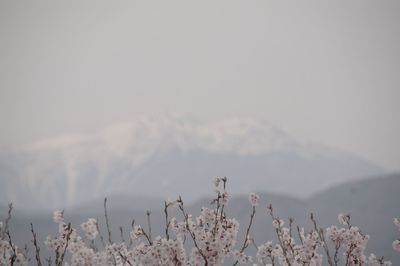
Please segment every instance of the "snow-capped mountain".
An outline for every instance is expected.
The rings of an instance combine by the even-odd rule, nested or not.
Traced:
[[[93,135],[79,136],[68,136],[42,141],[20,149],[4,149],[0,151],[0,203],[12,201],[21,208],[55,208],[71,206],[113,194],[130,195],[154,195],[162,197],[176,197],[179,193],[190,200],[203,196],[210,191],[212,177],[218,175],[231,177],[231,190],[235,193],[246,193],[252,190],[269,191],[303,197],[332,185],[355,178],[382,173],[381,168],[355,156],[321,146],[301,143],[276,127],[263,120],[234,118],[214,121],[203,121],[181,116],[168,115],[155,117],[140,116],[127,123],[112,126]]]

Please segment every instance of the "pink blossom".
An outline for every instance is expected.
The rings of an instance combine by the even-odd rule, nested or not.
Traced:
[[[260,196],[255,193],[250,193],[249,197],[249,201],[252,206],[257,206],[259,203]]]

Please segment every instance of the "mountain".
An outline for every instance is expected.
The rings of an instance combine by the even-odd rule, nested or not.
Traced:
[[[256,189],[303,198],[335,184],[367,176],[384,173],[380,167],[356,156],[319,145],[301,142],[266,121],[255,119],[242,119],[236,118],[214,121],[202,121],[183,116],[167,115],[154,117],[148,116],[140,116],[127,123],[113,126],[91,135],[69,136],[57,138],[35,143],[28,147],[0,149],[0,203],[12,202],[21,209],[44,209],[67,208],[111,195],[133,195],[137,196],[156,195],[162,198],[176,197],[179,192],[190,201],[206,195],[210,189],[209,180],[215,175],[228,176],[232,179],[232,192],[237,193],[247,193]]]

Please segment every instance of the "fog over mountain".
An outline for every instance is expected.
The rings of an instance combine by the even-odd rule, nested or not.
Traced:
[[[131,1],[79,0],[63,1],[37,0],[32,2],[0,1],[0,145],[25,145],[38,140],[72,133],[87,134],[120,121],[128,121],[133,114],[161,114],[172,112],[194,115],[209,119],[237,116],[261,117],[278,125],[297,137],[308,139],[359,154],[391,170],[400,170],[400,115],[400,48],[400,0],[378,1],[374,0],[334,1],[309,0],[305,1],[223,0],[184,1],[178,0]]]
[[[229,176],[232,181],[231,192],[241,194],[256,190],[265,191],[303,198],[336,184],[385,172],[380,167],[357,156],[320,145],[301,142],[266,121],[255,119],[243,119],[237,118],[209,121],[203,121],[190,117],[174,115],[163,116],[137,116],[128,123],[111,126],[93,135],[60,137],[39,142],[22,149],[1,149],[0,154],[0,203],[4,204],[11,201],[20,209],[49,209],[70,207],[112,195],[127,196],[136,196],[155,195],[160,198],[175,197],[180,194],[190,201],[209,194],[210,189],[210,179],[215,175]]]

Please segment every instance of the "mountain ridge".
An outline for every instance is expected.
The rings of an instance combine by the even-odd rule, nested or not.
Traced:
[[[232,178],[234,182],[233,192],[247,193],[260,186],[265,187],[269,191],[305,197],[316,191],[347,180],[382,173],[382,168],[354,155],[317,145],[301,142],[263,120],[234,118],[217,121],[198,121],[185,117],[174,116],[154,117],[142,116],[132,122],[110,127],[92,136],[65,137],[41,142],[19,150],[0,150],[0,182],[6,185],[0,188],[0,202],[12,201],[21,207],[32,208],[64,208],[109,195],[131,193],[139,195],[155,193],[163,197],[171,197],[181,192],[190,200],[196,199],[190,191],[191,186],[195,186],[200,197],[209,191],[208,178],[217,175],[226,175]]]

